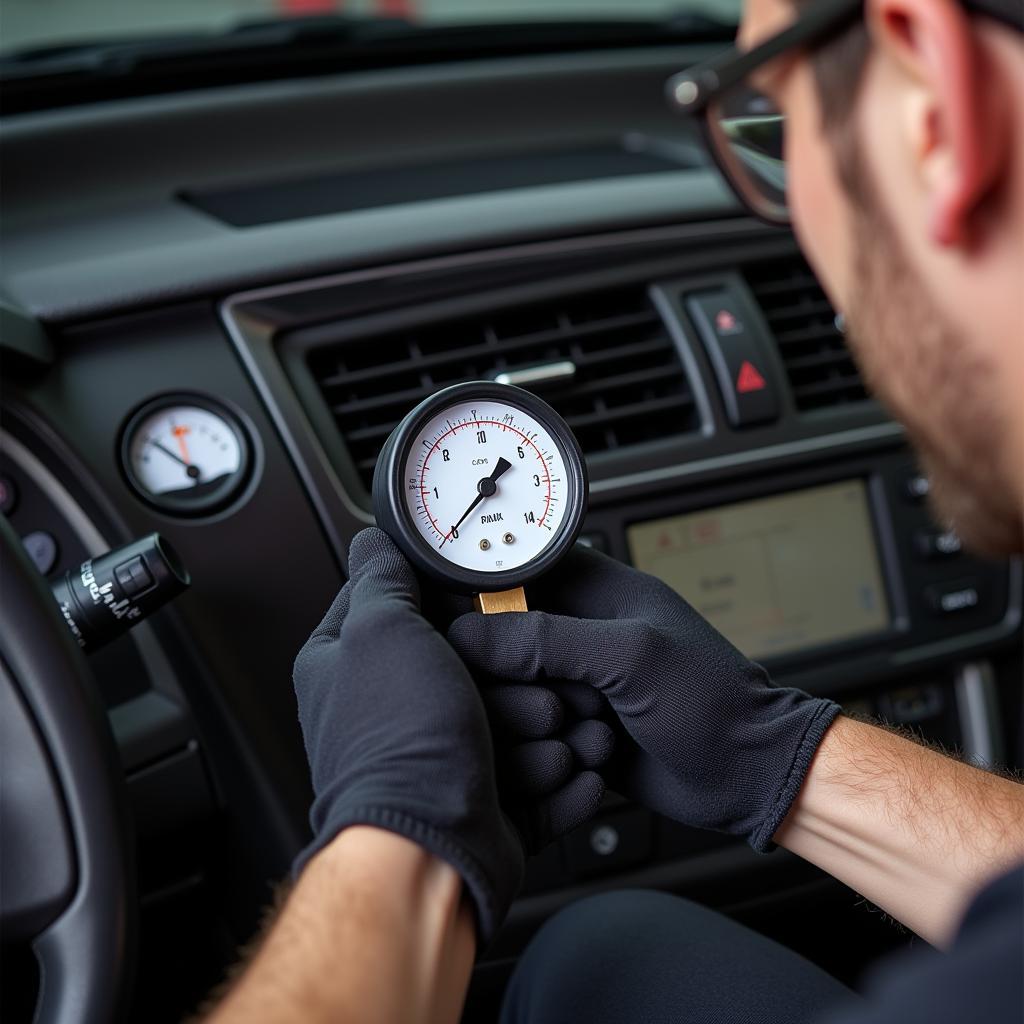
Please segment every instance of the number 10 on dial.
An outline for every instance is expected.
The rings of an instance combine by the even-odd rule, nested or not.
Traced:
[[[428,398],[398,425],[382,451],[373,482],[374,510],[378,521],[417,567],[454,591],[488,593],[519,587],[551,568],[574,543],[586,512],[587,478],[581,451],[567,424],[541,399],[514,386],[482,382],[457,385]]]

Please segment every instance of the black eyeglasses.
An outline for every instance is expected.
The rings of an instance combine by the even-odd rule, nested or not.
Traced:
[[[754,71],[787,52],[811,49],[831,40],[862,16],[863,0],[825,0],[813,4],[787,28],[746,53],[735,49],[672,78],[667,85],[672,103],[685,114],[698,116],[715,162],[738,195],[755,214],[775,224],[790,224],[790,213],[786,197],[786,169],[784,157],[784,116],[771,99],[750,85],[748,79]]]
[[[791,219],[786,197],[786,168],[784,158],[784,117],[772,101],[747,83],[751,73],[787,52],[809,51],[830,41],[863,16],[863,0],[817,0],[788,27],[748,52],[732,49],[721,56],[671,78],[668,84],[669,97],[676,108],[687,115],[698,115],[711,152],[721,171],[747,206],[760,217],[775,224],[789,224]],[[972,14],[986,16],[1020,32],[1024,26],[1024,7],[1019,0],[962,0],[963,6]]]

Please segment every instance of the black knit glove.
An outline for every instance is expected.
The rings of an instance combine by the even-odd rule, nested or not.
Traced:
[[[601,800],[604,783],[595,772],[578,770],[577,760],[599,755],[594,736],[570,737],[580,750],[563,741],[539,738],[510,747],[520,774],[516,801],[510,801],[510,819],[499,806],[493,747],[484,704],[465,666],[419,611],[419,585],[411,568],[386,534],[370,528],[354,538],[350,556],[351,577],[295,661],[294,682],[315,795],[310,817],[315,839],[296,861],[296,872],[346,826],[365,823],[401,834],[457,868],[475,902],[481,945],[489,941],[520,885],[525,845],[535,846],[586,821]],[[542,737],[562,727],[562,705],[545,691],[531,686],[500,687],[491,693],[495,714],[504,721],[505,742],[523,734]]]
[[[531,605],[560,613],[537,611],[486,616],[468,613],[453,622],[448,638],[473,670],[527,682],[574,681],[598,689],[607,699],[627,736],[619,741],[609,782],[625,795],[683,823],[743,836],[756,850],[766,851],[800,788],[818,744],[839,710],[836,703],[774,686],[764,669],[744,657],[672,590],[659,581],[596,552],[577,547],[560,567],[530,590]]]

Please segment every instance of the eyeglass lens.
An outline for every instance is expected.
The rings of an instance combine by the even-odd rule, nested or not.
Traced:
[[[763,216],[779,221],[789,220],[786,201],[786,169],[784,159],[784,117],[769,98],[745,85],[725,93],[710,106],[708,120],[714,142],[724,169],[745,200]]]

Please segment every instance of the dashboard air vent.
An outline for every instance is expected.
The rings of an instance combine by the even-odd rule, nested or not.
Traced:
[[[867,397],[863,384],[843,337],[835,323],[835,313],[811,269],[802,256],[796,255],[790,258],[749,266],[744,269],[745,276],[775,338],[789,381],[796,406],[802,411],[864,401]]]
[[[700,422],[691,390],[673,342],[643,286],[631,286],[516,308],[387,335],[327,344],[311,353],[309,365],[365,486],[369,489],[378,452],[394,426],[417,402],[450,384],[508,374],[515,384],[525,372],[523,386],[543,396],[567,420],[588,456],[697,430]],[[545,368],[550,378],[541,384],[539,368]]]

